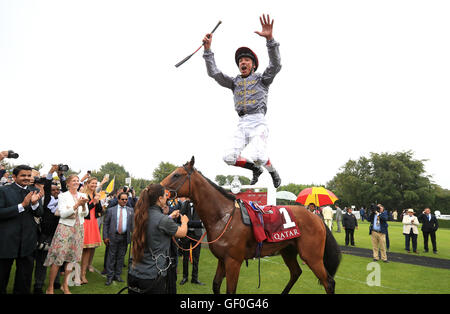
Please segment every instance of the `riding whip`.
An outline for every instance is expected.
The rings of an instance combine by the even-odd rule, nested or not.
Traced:
[[[192,57],[195,53],[199,51],[204,44],[203,42],[202,45],[196,50],[191,54],[185,58],[175,65],[175,67],[178,67],[184,63]],[[212,31],[211,32],[212,35],[218,27],[222,22],[223,21],[219,21]]]

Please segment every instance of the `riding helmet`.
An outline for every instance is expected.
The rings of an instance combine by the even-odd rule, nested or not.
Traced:
[[[259,64],[257,56],[250,48],[246,47],[241,47],[237,49],[235,55],[235,61],[238,66],[239,66],[239,59],[243,57],[247,57],[253,60],[254,68],[255,72],[257,69]]]

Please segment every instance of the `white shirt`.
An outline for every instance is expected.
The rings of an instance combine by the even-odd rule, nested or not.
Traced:
[[[122,206],[118,205],[117,216],[117,229],[115,230],[119,230],[119,225],[120,213],[122,210],[122,233],[126,232],[127,230],[127,213],[126,206],[124,207],[120,207]]]

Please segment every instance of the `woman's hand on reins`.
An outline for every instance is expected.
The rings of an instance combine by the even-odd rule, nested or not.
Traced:
[[[175,219],[179,217],[180,215],[180,211],[178,210],[176,210],[172,212],[169,216],[170,217],[173,219]]]
[[[189,223],[189,219],[186,215],[182,215],[181,217],[181,221],[182,225],[184,222],[187,226],[188,221]]]
[[[188,229],[187,224],[189,220],[189,219],[186,215],[182,215],[181,218],[181,225],[178,229],[175,235],[176,238],[184,238],[187,234]]]

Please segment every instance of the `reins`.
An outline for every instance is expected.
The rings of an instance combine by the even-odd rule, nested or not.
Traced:
[[[228,228],[234,215],[235,209],[239,206],[235,201],[233,208],[233,210],[222,232],[216,239],[212,241],[202,242],[205,237],[207,234],[207,232],[203,233],[203,234],[199,240],[195,239],[191,237],[187,236],[185,237],[191,240],[197,242],[194,246],[188,249],[182,248],[177,242],[174,236],[172,236],[172,239],[178,248],[184,251],[191,251],[195,249],[198,245],[203,244],[210,244],[214,243],[220,239],[224,234]],[[178,185],[175,190],[170,190],[175,192],[175,195],[172,196],[172,198],[176,198],[178,194],[178,190],[185,184],[188,179],[189,183],[189,191],[188,196],[190,199],[191,195],[191,176],[194,171],[192,168],[189,172],[185,164],[183,167],[187,174],[186,178],[179,184]]]
[[[231,222],[235,212],[236,206],[234,206],[231,214],[222,232],[216,239],[211,241],[203,242],[202,241],[205,237],[207,234],[207,232],[203,233],[203,234],[199,240],[195,239],[191,237],[187,236],[185,237],[193,241],[197,242],[194,246],[188,249],[183,248],[179,245],[175,239],[175,237],[172,237],[173,242],[175,243],[178,248],[184,251],[190,251],[195,249],[198,245],[203,244],[211,244],[216,242],[223,236]]]

